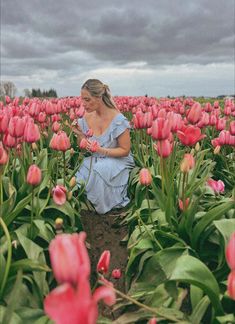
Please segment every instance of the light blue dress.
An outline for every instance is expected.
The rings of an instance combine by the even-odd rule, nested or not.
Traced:
[[[84,158],[80,168],[76,174],[76,177],[78,184],[82,183],[86,183],[86,193],[88,200],[92,203],[99,214],[103,214],[114,208],[120,208],[126,206],[129,201],[127,194],[128,179],[130,171],[134,166],[134,162],[131,152],[128,156],[124,157],[115,158],[101,155],[97,153],[94,153],[90,156]],[[117,139],[125,130],[130,128],[129,122],[123,114],[119,113],[114,118],[104,133],[99,136],[93,136],[89,139],[98,141],[101,147],[109,148],[113,148],[117,147]],[[78,119],[78,123],[83,133],[85,134],[89,128],[86,122],[85,118]]]

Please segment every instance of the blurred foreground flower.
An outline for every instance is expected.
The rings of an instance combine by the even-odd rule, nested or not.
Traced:
[[[98,300],[103,299],[106,304],[110,306],[114,304],[116,300],[115,294],[111,286],[109,287],[99,287],[92,293],[89,281],[90,271],[90,262],[87,250],[85,245],[86,233],[81,231],[79,234],[62,234],[57,236],[51,243],[49,249],[53,271],[57,280],[62,284],[50,292],[44,301],[44,309],[48,316],[58,324],[75,324],[79,323],[84,324],[95,324],[98,318]]]

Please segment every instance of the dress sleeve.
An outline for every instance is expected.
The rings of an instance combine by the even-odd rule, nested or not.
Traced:
[[[112,138],[115,139],[121,135],[126,129],[131,129],[130,124],[128,120],[125,116],[122,116],[122,118],[118,119],[114,124],[111,134]]]

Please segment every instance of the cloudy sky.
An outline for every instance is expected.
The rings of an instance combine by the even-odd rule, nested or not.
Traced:
[[[82,83],[89,78],[98,78],[109,85],[114,95],[142,95],[163,96],[194,95],[215,96],[223,94],[233,94],[235,90],[234,71],[235,25],[235,0],[97,0],[1,0],[1,81],[9,80],[15,83],[18,90],[17,95],[23,94],[24,88],[56,89],[58,96],[79,95]]]

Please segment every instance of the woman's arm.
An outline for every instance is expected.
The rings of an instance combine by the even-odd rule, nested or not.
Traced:
[[[108,148],[100,147],[97,151],[98,153],[111,157],[123,157],[128,156],[128,155],[130,151],[131,145],[130,137],[130,133],[128,129],[126,129],[117,139],[118,144],[116,148]]]

